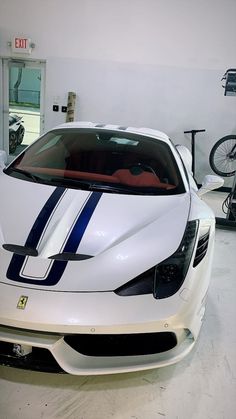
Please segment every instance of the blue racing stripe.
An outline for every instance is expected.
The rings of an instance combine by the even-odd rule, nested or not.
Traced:
[[[25,243],[25,247],[31,247],[34,249],[36,249],[45,228],[50,219],[55,208],[65,192],[65,188],[61,187],[57,187],[48,199],[46,203],[40,212],[36,220],[33,225],[33,226]],[[27,282],[27,279],[20,276],[20,272],[24,264],[27,257],[22,255],[13,254],[11,261],[6,274],[7,278],[15,281],[22,282]]]
[[[10,263],[7,273],[7,278],[11,280],[23,283],[38,285],[44,285],[49,286],[56,285],[60,280],[69,261],[64,261],[54,260],[47,276],[44,280],[33,278],[25,278],[19,275],[25,261],[26,257],[20,255],[14,254]],[[91,218],[102,195],[102,192],[93,192],[90,196],[86,203],[73,227],[71,232],[64,246],[63,252],[76,252]],[[25,245],[32,247],[32,245],[36,248],[39,242],[52,213],[53,209],[60,199],[65,188],[57,188],[48,200],[37,218],[30,232]],[[59,190],[56,194],[57,189],[63,190],[60,196]]]
[[[61,187],[57,187],[49,198],[44,206],[40,212],[30,232],[25,244],[26,247],[30,247],[35,249],[38,245],[43,232],[56,206],[60,200],[62,196],[65,191],[65,188]]]
[[[102,193],[100,192],[93,192],[91,196],[89,198],[87,202],[75,224],[67,241],[63,250],[63,252],[69,252],[74,253],[76,252],[81,241],[85,231],[87,227],[95,209],[101,197]]]

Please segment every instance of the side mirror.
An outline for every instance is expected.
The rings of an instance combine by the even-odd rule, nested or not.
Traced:
[[[180,155],[182,159],[184,164],[187,171],[192,175],[192,155],[188,148],[186,146],[180,145],[176,145],[176,148]]]
[[[206,175],[203,180],[201,188],[197,191],[198,196],[201,196],[208,192],[216,189],[222,187],[224,183],[224,179],[221,178],[221,177],[214,175]]]
[[[2,169],[6,166],[7,160],[7,155],[5,151],[1,150],[0,151],[0,169]]]

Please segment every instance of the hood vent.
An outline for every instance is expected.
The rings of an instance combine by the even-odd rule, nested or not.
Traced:
[[[48,259],[51,259],[63,261],[80,261],[88,259],[93,257],[93,256],[81,254],[70,253],[68,252],[63,252],[65,253],[60,253],[52,256]]]
[[[38,251],[34,248],[12,244],[3,244],[2,247],[6,250],[13,253],[20,255],[26,256],[30,256],[37,257],[38,255]]]
[[[39,252],[35,249],[30,247],[17,245],[13,244],[3,244],[2,247],[6,250],[12,253],[24,256],[28,256],[37,257]],[[77,254],[68,252],[63,252],[65,253],[60,253],[49,257],[49,259],[59,260],[62,261],[80,261],[88,259],[94,257],[90,255],[81,254]]]

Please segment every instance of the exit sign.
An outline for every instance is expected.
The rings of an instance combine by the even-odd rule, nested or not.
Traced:
[[[12,43],[12,51],[16,53],[27,53],[27,54],[31,53],[32,48],[31,45],[31,40],[28,38],[18,37],[14,37]]]

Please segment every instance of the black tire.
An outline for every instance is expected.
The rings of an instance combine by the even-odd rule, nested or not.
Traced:
[[[234,176],[236,169],[236,135],[229,135],[222,138],[216,142],[212,149],[210,153],[209,159],[210,165],[213,171],[217,174],[221,176],[226,177]]]
[[[25,131],[25,128],[22,126],[21,125],[18,131],[17,142],[19,146],[21,143],[22,143]]]
[[[15,132],[14,131],[10,131],[12,132],[9,132],[9,153],[12,154],[15,152],[17,145],[17,136]]]

